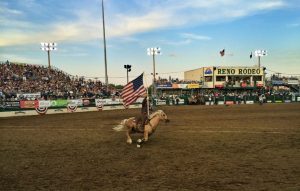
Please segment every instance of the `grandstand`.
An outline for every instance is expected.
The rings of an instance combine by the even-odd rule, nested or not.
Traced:
[[[112,86],[109,87],[109,92],[106,92],[106,86],[102,82],[98,80],[86,79],[83,77],[73,76],[57,68],[50,68],[40,65],[36,65],[21,63],[12,63],[7,61],[5,62],[1,62],[0,67],[0,95],[1,99],[21,100],[32,99],[56,99],[60,98],[64,99],[87,98],[98,98],[107,96],[111,94],[111,92],[115,92],[115,88]]]
[[[65,99],[98,98],[109,97],[117,92],[115,86],[110,85],[107,93],[106,87],[102,82],[97,79],[88,79],[82,76],[81,77],[71,75],[66,72],[54,67],[50,69],[42,65],[35,65],[23,63],[12,63],[8,61],[4,62],[0,62],[0,98],[6,100],[14,101],[21,100],[27,100],[42,99],[46,100]],[[246,74],[240,75],[234,75],[227,73],[223,75],[208,73],[208,67],[185,72],[185,80],[173,79],[158,79],[155,85],[158,91],[158,98],[169,96],[203,96],[207,97],[212,96],[250,96],[263,94],[274,95],[291,95],[293,94],[298,95],[300,91],[299,83],[299,79],[294,77],[280,77],[273,74],[270,79],[264,77],[264,68],[225,68],[219,67],[213,70],[213,66],[210,71],[218,72],[222,70],[237,73],[241,70],[250,71]],[[213,76],[213,81],[209,81],[205,78]],[[228,83],[232,80],[232,83]]]
[[[184,72],[185,80],[197,80],[197,79],[201,81],[201,88],[208,88],[212,89],[216,88],[223,89],[252,89],[256,87],[264,87],[265,77],[265,68],[261,67],[262,68],[256,67],[204,67],[197,69]]]

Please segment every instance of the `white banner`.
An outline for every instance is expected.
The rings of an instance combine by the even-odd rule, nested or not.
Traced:
[[[179,103],[180,105],[184,104],[184,99],[179,99],[178,105]]]
[[[29,93],[17,94],[17,97],[20,98],[20,97],[27,98],[40,98],[41,97],[41,93],[39,92],[35,93]]]
[[[218,101],[218,105],[224,105],[224,101]]]
[[[297,80],[287,80],[287,83],[291,85],[298,85],[299,83],[299,81]]]
[[[102,106],[104,105],[105,101],[106,100],[100,99],[95,99],[95,104],[97,107]]]
[[[109,105],[118,104],[122,104],[122,100],[120,99],[98,99],[102,101],[100,102],[104,104],[102,105]]]
[[[46,107],[50,107],[51,105],[51,101],[49,100],[39,100],[38,103],[39,103],[39,107],[41,108]]]
[[[105,105],[123,105],[123,100],[121,99],[95,99],[95,102],[96,106]],[[142,103],[142,102],[144,98],[139,98],[132,104],[138,104]]]
[[[74,100],[67,100],[68,105],[77,106],[82,106],[83,104],[82,100],[81,99],[78,99]]]
[[[215,104],[211,101],[212,102],[207,101],[206,100],[205,105],[213,105]]]
[[[166,100],[160,100],[156,99],[156,105],[166,105]]]

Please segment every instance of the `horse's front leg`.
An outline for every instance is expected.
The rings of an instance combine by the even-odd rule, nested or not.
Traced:
[[[145,142],[148,141],[148,134],[149,134],[147,130],[145,130],[144,133],[144,137],[142,139],[138,139],[137,141],[139,145],[140,145]]]
[[[130,136],[130,131],[131,133],[132,128],[128,128],[127,133],[126,131],[127,141],[128,144],[132,144],[132,140]]]
[[[148,136],[149,134],[147,130],[144,131],[144,136],[143,140],[144,142],[148,141]]]

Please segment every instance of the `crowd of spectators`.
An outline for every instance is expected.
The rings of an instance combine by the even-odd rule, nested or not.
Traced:
[[[26,99],[25,94],[31,94],[40,95],[34,98],[37,99],[56,99],[60,98],[65,99],[90,98],[97,98],[110,96],[112,92],[116,92],[116,88],[112,86],[108,88],[109,92],[106,92],[106,86],[100,81],[96,79],[87,79],[83,77],[73,76],[55,68],[50,69],[47,67],[39,65],[35,65],[15,63],[11,63],[7,61],[0,64],[0,98],[15,100]],[[215,97],[222,96],[256,96],[260,94],[261,89],[255,90],[238,90],[198,89],[196,94],[193,95],[208,97],[211,96]],[[199,84],[201,81],[187,81],[176,79],[169,78],[170,79],[159,78],[156,82],[157,85],[175,84]],[[289,90],[287,87],[286,89],[277,87],[265,92],[267,94],[280,94],[282,95],[289,94]],[[270,78],[273,80],[279,80],[275,75]]]
[[[291,98],[293,94],[290,91],[286,90],[277,90],[271,89],[273,90],[269,90],[262,88],[261,89],[249,90],[235,90],[213,89],[199,89],[198,91],[188,92],[184,92],[176,94],[168,95],[167,93],[163,93],[159,98],[163,100],[170,100],[174,102],[175,103],[177,99],[181,98],[182,99],[188,99],[187,103],[190,104],[205,104],[206,101],[213,102],[211,103],[217,104],[217,101],[222,101],[226,99],[228,101],[237,101],[235,102],[239,103],[243,102],[246,103],[247,100],[253,100],[258,101],[261,96],[264,100],[264,102],[266,102],[266,98],[269,97],[275,98],[273,97],[287,98],[287,99]]]
[[[106,87],[98,80],[86,80],[84,77],[72,76],[58,69],[54,68],[49,69],[48,67],[38,65],[22,64],[11,63],[8,61],[0,64],[0,97],[7,99],[26,99],[23,95],[33,93],[39,93],[40,96],[34,99],[54,99],[61,98],[65,99],[80,98],[94,98],[104,96],[111,93],[106,92]],[[110,87],[109,91],[114,91],[112,87]]]

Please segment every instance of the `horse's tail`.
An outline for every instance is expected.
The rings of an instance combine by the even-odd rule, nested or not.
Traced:
[[[122,120],[120,124],[119,124],[114,127],[113,126],[113,130],[118,131],[122,131],[124,129],[126,121],[127,121],[127,119],[123,119],[125,120]]]

